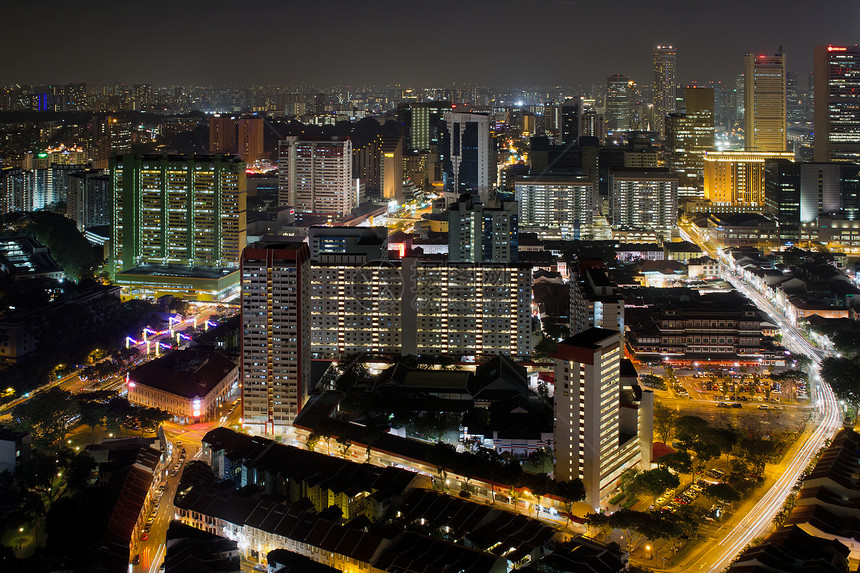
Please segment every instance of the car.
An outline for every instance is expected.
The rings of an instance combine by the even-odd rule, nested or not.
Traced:
[[[655,502],[657,505],[661,505],[665,503],[666,501],[667,500],[663,497],[658,497]]]
[[[761,404],[758,408],[760,410],[769,410],[769,406],[765,404]]]
[[[144,531],[142,534],[141,539],[142,541],[146,541],[147,540],[149,536],[149,532],[148,531]]]
[[[731,404],[731,407],[734,408],[742,408],[742,404],[736,402],[736,403]]]
[[[136,554],[132,562],[133,565],[139,565],[141,559],[140,554]]]
[[[717,407],[722,408],[729,408],[730,406],[731,405],[725,402],[719,402],[718,404],[717,402]]]

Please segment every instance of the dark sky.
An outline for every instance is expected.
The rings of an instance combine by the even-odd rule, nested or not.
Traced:
[[[89,83],[216,84],[312,83],[357,85],[379,83],[434,85],[464,82],[506,86],[603,82],[610,73],[627,73],[640,82],[650,82],[651,50],[656,43],[673,43],[678,50],[678,80],[730,79],[742,70],[744,52],[773,52],[783,44],[790,71],[811,72],[812,45],[860,42],[860,3],[856,0],[564,0],[314,0],[149,0],[141,3],[130,0],[46,0],[35,4],[22,1],[4,1],[0,39],[0,83],[60,83],[83,80]]]

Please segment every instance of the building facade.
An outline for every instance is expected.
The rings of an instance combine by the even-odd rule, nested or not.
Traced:
[[[609,177],[611,222],[613,226],[640,229],[650,229],[669,234],[676,227],[677,221],[678,191],[678,177],[663,168],[653,170],[621,170],[611,172]]]
[[[448,211],[448,225],[449,253],[448,260],[452,262],[482,262],[503,263],[516,262],[518,258],[519,216],[517,201],[498,201],[499,207],[484,206],[474,195],[462,195],[457,202],[451,204]]]
[[[585,503],[595,508],[606,507],[609,498],[614,492],[618,478],[625,469],[638,465],[641,461],[639,433],[631,436],[623,433],[621,412],[622,388],[620,364],[623,350],[619,331],[591,328],[560,342],[554,355],[555,371],[555,422],[554,433],[556,458],[554,476],[556,480],[582,479],[586,493]]]
[[[654,111],[656,118],[657,130],[661,136],[665,136],[666,116],[675,111],[676,107],[676,65],[677,53],[674,47],[670,45],[658,45],[654,50],[653,57],[654,79]]]
[[[737,212],[762,212],[765,207],[765,163],[770,160],[779,159],[794,161],[794,154],[789,152],[725,151],[706,151],[704,157],[704,198],[710,201],[713,205],[733,209]]]
[[[305,402],[309,393],[311,340],[310,285],[310,251],[304,243],[286,243],[250,247],[243,250],[241,262],[241,313],[242,331],[240,376],[242,387],[243,424],[254,432],[269,434],[285,434]]]
[[[546,176],[530,177],[517,177],[515,185],[515,195],[520,211],[519,221],[521,228],[537,231],[542,234],[546,233],[559,235],[564,239],[579,239],[590,233],[594,222],[595,200],[594,182],[591,178],[574,176]]]
[[[841,161],[860,163],[860,46],[814,46],[814,148],[815,162]]]
[[[668,167],[679,176],[678,197],[702,197],[704,160],[705,152],[713,150],[715,130],[714,123],[714,89],[687,86],[685,98],[686,106],[684,113],[670,113],[665,119],[665,127],[667,158]]]
[[[485,114],[457,112],[445,112],[446,128],[445,139],[448,145],[444,146],[446,154],[443,162],[444,176],[444,190],[452,199],[464,193],[477,195],[483,203],[489,199],[492,154],[490,148],[489,116]]]
[[[238,268],[240,252],[245,245],[246,229],[246,184],[245,163],[234,156],[126,155],[112,158],[110,174],[113,193],[111,241],[112,256],[110,268],[113,274],[145,264],[162,265],[177,265],[187,267]]]
[[[279,205],[293,207],[297,212],[316,213],[326,213],[347,216],[358,206],[358,183],[352,178],[353,162],[352,144],[349,138],[334,137],[326,138],[299,138],[291,136],[279,142]]]
[[[744,129],[745,147],[746,151],[765,152],[785,152],[787,147],[786,77],[785,56],[781,52],[772,56],[763,55],[745,54]]]

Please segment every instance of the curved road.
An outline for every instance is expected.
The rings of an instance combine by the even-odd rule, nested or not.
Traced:
[[[778,478],[751,510],[737,522],[732,525],[725,537],[715,543],[694,561],[685,565],[681,570],[686,571],[719,573],[729,566],[734,558],[755,538],[764,535],[803,471],[809,464],[813,457],[842,426],[842,417],[838,403],[829,385],[820,378],[819,371],[821,363],[828,353],[812,345],[796,327],[792,326],[766,298],[742,282],[739,278],[731,276],[730,271],[724,271],[724,278],[769,316],[781,329],[784,345],[794,352],[808,356],[812,361],[809,389],[817,414],[817,419],[812,425],[798,440],[781,465],[777,467]],[[698,244],[713,258],[725,265],[725,257],[721,257],[709,244],[698,241],[694,235],[681,230],[686,239]]]

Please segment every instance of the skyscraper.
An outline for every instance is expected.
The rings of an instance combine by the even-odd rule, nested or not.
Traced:
[[[358,205],[358,188],[356,182],[352,177],[352,146],[349,137],[289,137],[279,143],[279,204],[292,206],[297,212],[349,215]]]
[[[814,154],[816,162],[833,161],[860,162],[860,48],[856,44],[850,47],[832,46],[815,46],[814,51]]]
[[[744,89],[745,104],[744,109],[744,125],[745,149],[749,151],[766,152],[786,152],[786,87],[785,56],[781,52],[772,56],[747,54],[745,58]]]
[[[310,312],[310,251],[303,242],[249,246],[243,251],[241,261],[241,314],[242,330],[240,379],[242,386],[243,425],[254,432],[268,434],[286,434],[307,399],[310,381],[311,329]]]
[[[483,201],[489,200],[490,180],[490,166],[491,156],[490,149],[489,116],[485,114],[458,112],[445,112],[446,130],[445,138],[447,142],[444,161],[444,190],[453,199],[464,193],[476,195]]]
[[[632,108],[632,100],[633,84],[627,75],[619,74],[613,74],[607,78],[607,88],[605,110],[605,118],[608,131],[625,131],[630,129],[630,123]]]
[[[238,268],[240,252],[245,245],[246,189],[245,163],[233,156],[135,155],[122,155],[111,160],[111,179],[113,194],[111,237],[111,272],[116,273],[144,264]]]
[[[655,48],[653,56],[654,76],[654,110],[657,129],[661,136],[665,136],[665,121],[668,114],[674,112],[676,108],[676,51],[673,46],[663,46],[659,45]]]
[[[678,196],[701,196],[702,183],[701,183],[705,152],[713,149],[715,129],[714,124],[714,89],[687,86],[685,93],[685,113],[670,113],[666,119],[666,149],[668,157],[668,167],[679,176]]]
[[[568,98],[559,105],[559,139],[561,144],[566,145],[576,145],[581,131],[581,122],[582,102],[580,97]]]

